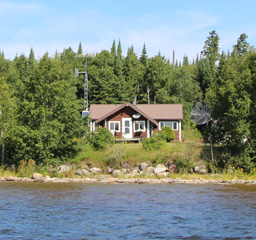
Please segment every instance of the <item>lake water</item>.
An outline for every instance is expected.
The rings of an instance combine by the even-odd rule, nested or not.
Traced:
[[[161,184],[152,185],[122,184],[46,183],[27,183],[1,182],[0,187],[0,239],[106,239],[239,239],[256,239],[256,185],[209,185]]]

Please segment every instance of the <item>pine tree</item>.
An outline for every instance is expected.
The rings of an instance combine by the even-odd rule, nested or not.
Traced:
[[[215,63],[219,58],[219,37],[215,30],[214,30],[209,33],[210,35],[205,42],[204,49],[202,52],[203,56],[204,56],[209,59],[211,64],[215,64]]]
[[[147,55],[146,46],[144,42],[142,53],[140,58],[140,62],[144,64],[145,67],[147,63],[147,57],[148,59]]]
[[[77,55],[79,55],[83,53],[82,45],[80,41],[77,53]]]
[[[237,44],[233,46],[233,53],[231,54],[237,54],[238,56],[242,56],[246,54],[247,52],[248,54],[249,48],[250,47],[246,40],[249,37],[244,33],[242,34],[241,34],[237,41]]]
[[[115,58],[117,54],[116,51],[116,44],[114,39],[112,45],[111,49],[111,53]]]

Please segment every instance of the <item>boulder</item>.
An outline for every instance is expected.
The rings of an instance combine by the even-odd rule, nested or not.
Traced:
[[[39,173],[33,173],[32,178],[33,179],[42,179],[43,177],[43,175]]]
[[[195,173],[204,174],[208,173],[206,169],[206,165],[202,162],[200,162],[196,164],[194,168],[194,171]]]
[[[125,174],[129,173],[129,169],[127,168],[123,168],[122,167],[121,172]]]
[[[197,173],[202,174],[207,174],[208,173],[206,169],[202,169]]]
[[[146,172],[147,168],[148,168],[149,164],[145,163],[140,163],[139,168],[140,171]]]
[[[151,167],[149,167],[146,169],[146,173],[150,175],[150,174],[154,174],[155,167],[149,166]]]
[[[87,169],[81,169],[83,175],[88,176],[92,175],[91,174]]]
[[[12,172],[16,171],[16,167],[15,164],[12,164],[10,167],[10,171]]]
[[[108,166],[107,169],[107,173],[111,174],[114,170],[115,169]]]
[[[82,176],[83,172],[82,174],[82,170],[78,169],[76,170],[75,171],[75,175]]]
[[[19,181],[19,179],[17,177],[9,176],[4,179],[7,181]]]
[[[178,171],[178,169],[176,165],[177,164],[171,163],[169,164],[168,165],[168,171],[173,173],[177,173]]]
[[[140,170],[138,169],[134,169],[131,171],[132,172],[126,175],[128,177],[135,177],[141,174]]]
[[[158,164],[154,170],[155,175],[156,174],[166,172],[168,170],[165,166],[164,164]]]
[[[94,167],[94,168],[89,169],[89,171],[95,175],[103,173],[101,172],[103,171],[99,168]]]
[[[71,171],[72,170],[72,166],[68,165],[61,165],[60,167],[59,165],[58,172],[59,173],[66,173]]]
[[[116,177],[121,176],[124,174],[120,171],[122,170],[114,170],[112,173],[113,176]]]

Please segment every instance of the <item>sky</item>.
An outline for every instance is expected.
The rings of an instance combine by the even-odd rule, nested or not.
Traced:
[[[126,1],[120,0],[10,0],[0,1],[0,51],[4,52],[5,58],[12,60],[17,55],[25,54],[27,57],[32,47],[37,59],[41,58],[46,52],[53,56],[56,51],[60,53],[70,47],[77,52],[80,41],[85,54],[95,54],[103,50],[110,50],[114,39],[121,42],[123,56],[125,56],[129,47],[133,46],[135,52],[139,58],[145,43],[148,57],[152,57],[160,53],[167,58],[172,59],[173,51],[177,60],[181,62],[185,54],[191,62],[203,49],[204,44],[211,31],[215,30],[220,38],[219,46],[221,51],[231,51],[240,35],[244,33],[248,36],[247,41],[251,46],[256,46],[256,16],[255,12],[256,6],[256,0],[132,0]]]

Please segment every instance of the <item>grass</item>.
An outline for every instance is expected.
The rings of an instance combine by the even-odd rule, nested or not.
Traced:
[[[167,143],[167,144],[159,150],[148,151],[144,149],[141,143],[120,143],[101,151],[97,151],[87,144],[82,145],[80,151],[67,161],[67,163],[76,165],[76,168],[99,167],[105,172],[106,172],[108,166],[118,169],[122,168],[125,165],[130,167],[130,168],[138,166],[140,163],[144,162],[149,164],[155,166],[159,163],[171,161],[177,159],[188,160],[194,163],[201,161],[207,162],[211,162],[210,147],[206,145],[198,144],[198,142],[188,142],[184,143],[176,142]],[[33,159],[28,161],[22,161],[19,167],[15,171],[11,171],[3,167],[0,167],[0,177],[14,176],[21,177],[31,177],[33,172],[37,172],[42,173],[43,176],[60,177],[75,177],[74,169],[69,173],[58,173],[57,167],[53,167],[51,172],[44,166],[35,166]],[[233,171],[227,171],[220,174],[207,174],[205,175],[193,173],[188,173],[184,171],[180,173],[171,173],[170,178],[177,178],[194,180],[202,178],[206,180],[214,179],[215,180],[222,180],[226,181],[231,180],[256,180],[256,167],[253,174],[247,174],[241,169],[235,169],[234,167]],[[155,178],[155,176],[149,177],[145,175],[141,175],[140,178]]]

